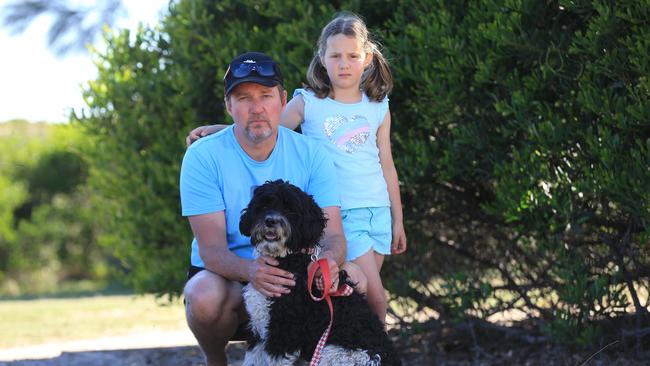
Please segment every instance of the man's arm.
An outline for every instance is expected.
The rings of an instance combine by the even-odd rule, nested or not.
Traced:
[[[216,273],[227,279],[234,281],[248,281],[248,261],[239,257],[229,250],[226,238],[226,227],[224,210],[218,212],[188,217],[193,232],[197,240],[199,249],[199,253],[205,264],[206,269]]]
[[[193,232],[197,240],[199,248],[199,253],[205,264],[206,269],[232,281],[251,282],[256,289],[266,296],[279,296],[290,291],[286,286],[294,286],[293,274],[275,267],[278,263],[275,259],[263,256],[253,261],[240,258],[228,248],[226,236],[226,224],[224,210],[213,213],[192,216],[188,218]]]
[[[335,292],[338,288],[338,280],[340,268],[344,261],[346,252],[346,242],[342,227],[340,208],[336,206],[323,207],[322,209],[328,220],[325,229],[321,243],[322,249],[318,257],[327,259],[332,286],[329,292]],[[307,268],[308,272],[310,267],[316,263],[312,262]],[[316,272],[317,277],[321,275],[320,270]]]
[[[319,256],[321,259],[326,257],[333,260],[338,265],[343,264],[346,253],[346,242],[342,227],[341,214],[340,208],[336,206],[324,207],[323,211],[328,220],[327,221],[324,233],[321,242],[322,250]]]

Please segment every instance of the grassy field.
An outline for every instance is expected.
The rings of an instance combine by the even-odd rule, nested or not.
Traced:
[[[11,300],[0,301],[0,319],[2,323],[0,330],[0,349],[35,345],[53,342],[125,335],[140,332],[144,332],[186,329],[183,306],[181,300],[170,304],[161,301],[157,302],[154,296],[115,295],[59,299]]]

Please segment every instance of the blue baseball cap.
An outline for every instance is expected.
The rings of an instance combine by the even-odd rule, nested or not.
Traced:
[[[224,76],[224,81],[225,95],[228,96],[236,86],[245,82],[251,82],[271,87],[278,85],[283,86],[283,79],[278,64],[269,56],[259,52],[248,52],[238,56],[232,60]]]

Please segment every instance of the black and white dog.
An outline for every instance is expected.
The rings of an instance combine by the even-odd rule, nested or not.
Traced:
[[[278,259],[280,268],[293,273],[296,284],[289,293],[276,298],[268,298],[261,294],[250,284],[245,286],[243,295],[247,311],[250,317],[249,326],[252,335],[243,365],[293,365],[299,362],[309,361],[320,338],[330,321],[330,313],[326,301],[315,302],[309,295],[307,285],[307,268],[311,259],[310,252],[317,246],[325,228],[326,220],[322,211],[313,198],[295,186],[281,180],[275,180],[256,188],[249,204],[242,214],[239,228],[243,235],[249,236],[258,254],[271,256]],[[399,365],[400,361],[379,319],[371,310],[365,298],[355,291],[351,296],[332,297],[334,316],[332,329],[321,356],[320,365],[382,365]],[[340,271],[339,280],[350,284],[345,271]],[[314,287],[314,295],[322,294]]]

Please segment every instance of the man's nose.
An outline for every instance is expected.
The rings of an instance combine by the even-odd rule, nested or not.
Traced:
[[[257,113],[263,111],[264,108],[261,100],[256,99],[252,101],[250,108],[251,112]]]

